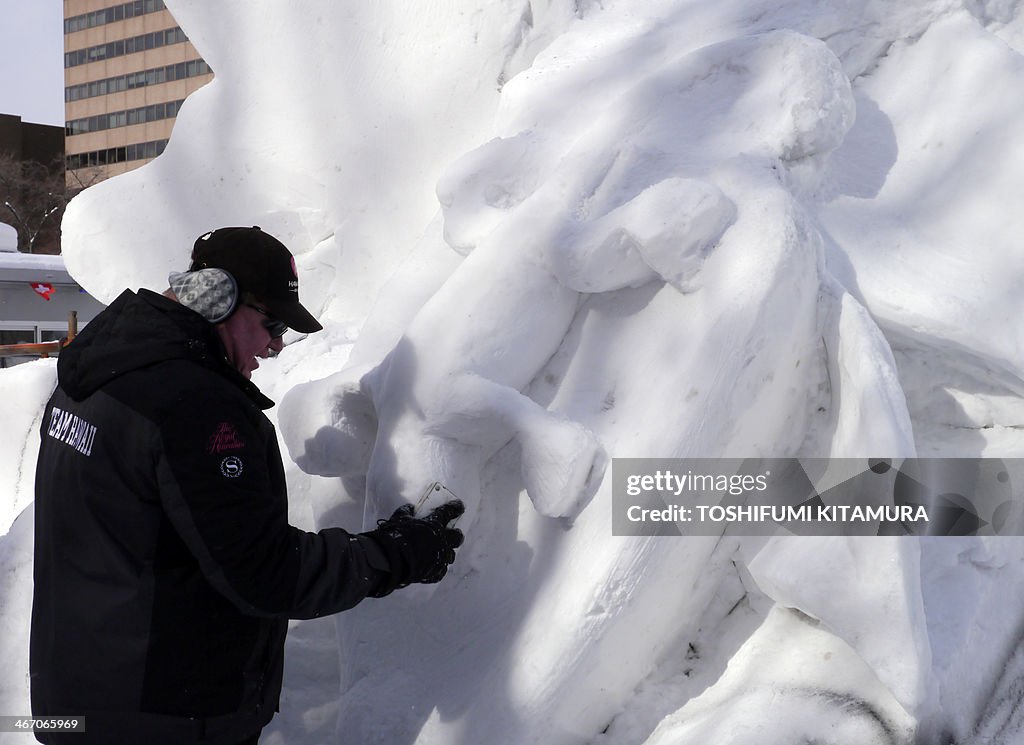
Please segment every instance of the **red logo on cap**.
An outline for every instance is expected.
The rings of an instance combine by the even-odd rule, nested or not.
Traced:
[[[297,279],[298,275],[294,256],[292,256],[291,259],[291,267],[293,272],[293,276]]]

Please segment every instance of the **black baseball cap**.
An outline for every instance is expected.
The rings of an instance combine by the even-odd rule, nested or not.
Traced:
[[[321,330],[323,326],[299,303],[298,276],[293,255],[280,241],[262,230],[257,226],[220,228],[204,234],[195,241],[190,272],[206,268],[218,268],[226,270],[234,277],[240,292],[250,292],[266,306],[267,311],[296,331],[310,333]]]

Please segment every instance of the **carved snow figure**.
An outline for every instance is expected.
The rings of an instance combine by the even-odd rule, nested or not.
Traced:
[[[709,252],[736,216],[735,206],[714,183],[679,176],[679,165],[666,156],[661,164],[651,139],[672,134],[679,111],[668,107],[653,110],[649,127],[637,129],[631,118],[638,108],[658,103],[647,86],[628,97],[562,157],[554,174],[526,195],[502,189],[500,169],[531,163],[539,167],[551,156],[531,133],[489,143],[457,164],[439,185],[447,243],[469,256],[417,314],[394,349],[375,368],[352,368],[326,380],[293,390],[284,408],[289,422],[302,421],[305,432],[318,420],[322,427],[313,438],[288,446],[302,469],[319,475],[366,476],[366,525],[387,514],[435,480],[442,480],[476,512],[481,465],[513,437],[521,447],[523,484],[540,515],[574,518],[601,484],[607,457],[599,441],[587,428],[548,411],[520,393],[559,348],[581,303],[581,293],[608,292],[661,279],[685,293]]]
[[[461,742],[572,743],[592,740],[651,671],[708,623],[720,622],[722,597],[736,603],[746,595],[735,574],[738,542],[719,537],[610,539],[609,489],[598,490],[607,456],[824,455],[864,434],[859,411],[879,412],[872,429],[880,449],[912,451],[904,407],[891,375],[865,360],[887,359],[886,345],[868,317],[823,270],[820,236],[789,191],[808,186],[853,122],[853,97],[835,56],[819,41],[784,31],[730,40],[680,56],[598,107],[579,132],[530,125],[467,154],[450,168],[438,185],[445,243],[466,256],[405,324],[386,354],[355,354],[360,363],[324,380],[295,388],[284,401],[281,418],[292,456],[306,471],[342,477],[356,503],[365,480],[365,521],[370,522],[439,478],[468,503],[467,544],[453,582],[429,598],[395,598],[387,608],[363,606],[337,622],[343,661],[340,731],[361,742],[430,742],[450,731],[433,725],[460,716]],[[508,607],[506,623],[481,627],[473,618],[451,616],[450,592],[469,593],[485,608]],[[516,463],[536,513],[518,513],[509,471]],[[677,372],[644,380],[644,391],[625,383],[645,368]],[[379,635],[404,608],[412,619],[400,634]],[[439,669],[452,671],[442,699],[434,688]],[[487,717],[473,717],[473,700],[488,698]],[[575,518],[572,530],[541,516]],[[906,731],[906,714],[893,714],[896,730]],[[544,568],[562,560],[557,583]],[[879,688],[889,713],[900,707]],[[516,535],[532,535],[525,552]],[[386,702],[371,693],[389,690]]]

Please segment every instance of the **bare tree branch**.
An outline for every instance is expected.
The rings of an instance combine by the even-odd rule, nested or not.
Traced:
[[[59,158],[49,164],[43,164],[33,161],[20,161],[7,153],[0,153],[0,203],[4,207],[0,214],[0,221],[10,223],[18,232],[18,250],[30,253],[56,245],[59,237],[60,223],[65,208],[70,199],[85,188],[99,180],[99,169],[89,169],[71,172],[71,179],[66,179],[63,158]]]

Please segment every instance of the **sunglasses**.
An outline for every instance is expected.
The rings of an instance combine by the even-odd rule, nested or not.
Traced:
[[[287,324],[271,315],[268,311],[255,305],[246,304],[251,308],[265,317],[262,324],[269,334],[272,339],[280,338],[289,328]]]

